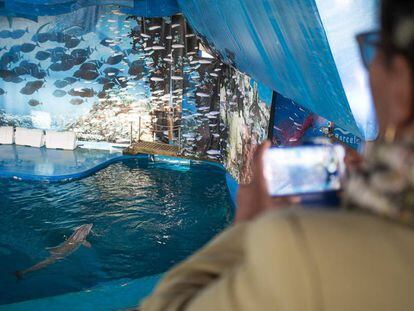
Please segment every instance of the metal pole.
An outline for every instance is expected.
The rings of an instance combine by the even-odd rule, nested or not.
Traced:
[[[141,115],[139,118],[139,135],[138,140],[140,143],[141,139]]]
[[[131,120],[130,125],[130,146],[132,146],[132,139],[133,125]]]
[[[179,154],[181,154],[181,126],[179,126],[178,131],[178,143],[179,145],[178,144],[179,150]]]

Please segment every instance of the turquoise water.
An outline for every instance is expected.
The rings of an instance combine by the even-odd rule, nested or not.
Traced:
[[[153,163],[142,159],[132,159],[114,164],[90,177],[69,183],[48,183],[0,180],[0,272],[0,304],[3,304],[84,290],[106,282],[121,279],[134,279],[161,273],[188,256],[203,245],[229,224],[232,218],[232,206],[226,189],[225,172],[213,166],[200,164],[190,166],[160,162]],[[75,227],[87,223],[94,223],[93,232],[88,238],[92,248],[82,247],[64,259],[42,270],[36,271],[19,280],[14,275],[15,271],[27,268],[49,256],[46,248],[58,245],[71,235]]]

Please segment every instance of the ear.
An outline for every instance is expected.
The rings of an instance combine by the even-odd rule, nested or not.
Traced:
[[[396,55],[391,62],[391,67],[389,73],[391,76],[390,82],[391,100],[392,105],[389,110],[391,123],[395,125],[398,128],[407,126],[409,122],[413,121],[411,119],[414,113],[414,84],[413,73],[409,62],[403,55]]]

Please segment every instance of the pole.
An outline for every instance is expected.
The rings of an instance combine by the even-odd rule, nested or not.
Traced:
[[[179,154],[181,154],[181,124],[178,129],[178,140]]]
[[[138,142],[142,141],[141,140],[141,115],[139,118],[139,133]]]
[[[132,120],[130,123],[130,146],[132,146],[132,139],[133,127]]]

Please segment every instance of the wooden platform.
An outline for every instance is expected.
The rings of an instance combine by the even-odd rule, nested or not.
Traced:
[[[165,144],[164,143],[150,142],[141,141],[139,142],[134,143],[129,147],[124,150],[124,154],[128,155],[147,154],[156,155],[175,156],[179,155],[179,147],[177,146]]]

